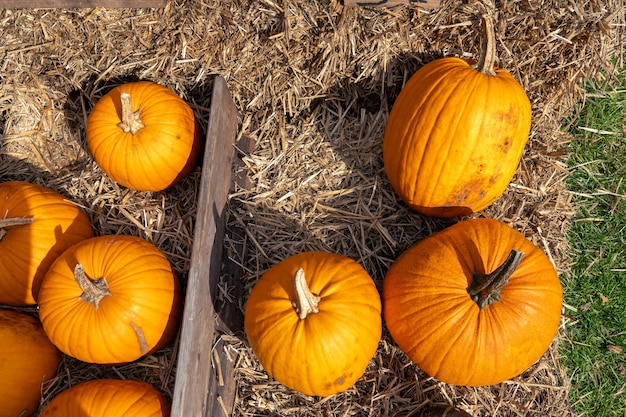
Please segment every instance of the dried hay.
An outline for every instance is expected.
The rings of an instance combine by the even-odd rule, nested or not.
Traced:
[[[394,258],[414,242],[453,222],[422,217],[407,209],[393,193],[384,175],[380,149],[386,119],[394,99],[408,77],[425,62],[444,55],[475,57],[478,51],[478,4],[473,1],[444,0],[443,8],[426,12],[414,6],[389,9],[345,8],[335,0],[312,2],[298,0],[170,1],[164,9],[0,10],[0,180],[26,180],[50,187],[81,205],[92,220],[98,234],[117,233],[141,236],[157,244],[168,256],[184,283],[189,264],[200,171],[194,172],[180,184],[164,193],[139,193],[124,189],[109,180],[90,158],[83,135],[87,114],[97,99],[115,85],[129,80],[148,79],[172,88],[191,104],[206,128],[213,76],[224,75],[241,114],[241,135],[254,139],[257,147],[244,158],[253,186],[233,191],[228,225],[246,227],[242,254],[239,239],[228,235],[226,245],[231,257],[245,268],[244,295],[263,271],[285,257],[308,249],[338,252],[360,261],[379,284]],[[611,55],[623,56],[624,0],[498,0],[495,5],[500,66],[509,69],[527,90],[533,105],[533,129],[522,163],[507,193],[483,214],[508,222],[545,250],[561,273],[568,270],[567,246],[564,237],[573,208],[563,182],[568,172],[563,162],[563,150],[568,137],[560,132],[561,119],[582,99],[581,81],[612,73]],[[311,398],[294,393],[269,378],[254,358],[241,331],[223,339],[239,356],[237,367],[238,389],[234,415],[327,416],[417,416],[427,403],[453,403],[477,416],[571,416],[567,400],[568,380],[559,364],[558,339],[544,357],[524,375],[495,386],[472,388],[449,386],[427,377],[407,360],[386,333],[364,377],[350,391],[328,398]],[[122,367],[100,367],[65,358],[60,374],[44,392],[44,403],[62,390],[82,380],[104,377],[144,379],[171,396],[174,385],[176,350],[176,343],[156,354]]]

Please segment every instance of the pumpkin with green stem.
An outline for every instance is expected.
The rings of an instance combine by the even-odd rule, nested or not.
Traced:
[[[525,371],[543,355],[550,345],[559,327],[562,301],[562,288],[554,266],[543,251],[507,224],[493,219],[471,219],[460,222],[422,240],[401,254],[388,270],[383,283],[383,311],[387,327],[393,339],[414,363],[429,375],[449,384],[476,386],[500,383]]]

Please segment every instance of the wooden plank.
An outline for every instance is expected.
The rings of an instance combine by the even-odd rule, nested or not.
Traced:
[[[213,365],[211,369],[211,375],[213,382],[209,384],[208,399],[214,404],[207,417],[226,417],[232,415],[236,396],[236,381],[235,376],[238,354],[236,350],[232,348],[232,343],[239,343],[239,335],[243,334],[243,315],[240,307],[244,294],[244,287],[242,283],[242,277],[245,271],[243,265],[247,255],[247,236],[243,225],[232,221],[227,229],[226,234],[232,243],[230,253],[225,252],[223,258],[222,285],[228,292],[228,298],[224,297],[221,303],[216,306],[218,317],[215,342],[212,350],[213,354]],[[254,150],[255,142],[251,137],[243,136],[237,143],[237,152],[234,163],[234,181],[232,193],[251,189],[252,182],[242,158],[248,155]],[[238,206],[231,202],[229,208],[236,213]]]
[[[97,7],[110,8],[163,8],[166,4],[166,0],[0,0],[0,8],[10,9],[41,8],[93,8]]]
[[[425,9],[434,9],[440,7],[442,0],[344,0],[344,6],[357,6],[380,7],[390,7],[402,5],[409,5],[418,6]]]
[[[171,417],[210,416],[209,411],[213,408],[212,398],[207,398],[207,393],[211,391],[211,352],[216,326],[216,313],[213,302],[216,298],[216,287],[220,277],[222,258],[222,242],[225,226],[225,211],[229,192],[232,182],[232,167],[234,151],[234,143],[237,131],[238,113],[224,79],[218,76],[214,81],[203,161],[203,166],[192,250],[180,339],[175,386],[172,402]]]

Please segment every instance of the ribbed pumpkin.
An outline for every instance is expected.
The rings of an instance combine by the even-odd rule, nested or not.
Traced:
[[[85,362],[104,364],[114,364],[131,362],[164,346],[172,339],[178,328],[182,307],[182,301],[180,285],[167,258],[154,244],[138,237],[118,235],[110,236],[105,235],[83,241],[66,250],[51,266],[41,285],[39,300],[39,313],[43,326],[51,341],[64,353]]]
[[[556,271],[545,253],[521,234],[503,222],[491,219],[471,219],[456,224],[422,240],[407,250],[394,262],[386,275],[383,285],[383,303],[384,317],[391,336],[412,361],[429,375],[449,384],[476,386],[499,383],[522,373],[541,357],[551,344],[559,325],[562,300],[562,289]]]
[[[93,230],[87,217],[77,205],[67,200],[61,195],[45,187],[25,182],[13,181],[0,183],[0,304],[15,306],[35,305],[39,287],[44,276],[54,259],[73,244],[93,236]]]
[[[97,379],[79,383],[63,391],[51,400],[42,411],[41,417],[169,417],[171,406],[164,396],[155,388],[146,382],[133,380]]]
[[[49,340],[44,332],[40,323],[36,318],[26,313],[0,308],[0,417],[15,417],[20,416],[27,417],[33,415],[39,408],[43,383],[55,377],[61,360],[61,354]]]
[[[201,152],[202,135],[200,126],[190,106],[169,88],[149,81],[138,81],[118,86],[99,99],[88,116],[86,135],[88,145],[94,159],[106,174],[121,185],[132,189],[144,191],[161,191],[177,183],[196,166]]]
[[[483,210],[502,195],[515,173],[527,141],[531,125],[531,104],[523,88],[506,70],[494,68],[495,46],[492,24],[489,19],[483,19],[485,27],[483,54],[477,65],[470,61],[454,57],[446,57],[433,60],[419,69],[404,86],[393,106],[386,127],[383,144],[383,157],[386,174],[394,190],[408,206],[425,215],[441,217],[450,217],[466,215]]]
[[[305,252],[290,257],[278,263],[265,272],[253,287],[245,309],[245,330],[252,348],[265,370],[279,382],[288,387],[308,395],[326,396],[347,390],[361,377],[377,348],[382,331],[380,295],[372,279],[362,266],[355,261],[342,255],[319,252]]]

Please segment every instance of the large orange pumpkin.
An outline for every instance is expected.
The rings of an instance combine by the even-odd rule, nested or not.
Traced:
[[[383,144],[383,157],[386,174],[394,190],[408,206],[426,215],[442,217],[450,217],[466,215],[482,210],[494,202],[505,190],[516,171],[528,138],[531,125],[531,104],[523,88],[506,70],[493,67],[495,53],[493,28],[485,36],[484,54],[477,66],[470,61],[454,57],[441,58],[430,62],[418,70],[404,86],[393,106],[386,127]],[[484,19],[486,27],[491,28],[491,20]]]
[[[86,137],[89,148],[95,160],[107,175],[120,184],[129,188],[144,191],[161,191],[177,183],[196,166],[201,152],[201,128],[190,106],[174,92],[166,87],[147,81],[140,81],[121,85],[111,90],[98,101],[88,116]]]
[[[252,290],[245,309],[245,329],[251,346],[262,365],[271,376],[284,385],[307,395],[326,396],[346,390],[361,377],[377,348],[382,331],[380,295],[372,279],[362,266],[355,261],[342,255],[317,252],[306,252],[289,257],[270,268],[257,282]]]
[[[26,313],[2,308],[0,314],[0,417],[31,416],[38,410],[42,394],[42,384],[56,376],[61,359],[61,354],[47,337],[39,321],[34,317]]]
[[[67,200],[61,195],[45,187],[25,182],[13,181],[0,183],[0,304],[23,306],[35,304],[41,282],[50,265],[65,249],[82,240],[93,236],[93,230],[88,218],[77,205]]]
[[[155,245],[143,239],[131,236],[116,235],[95,237],[81,242],[66,250],[51,266],[42,283],[38,302],[40,319],[51,341],[64,353],[85,362],[104,364],[115,364],[133,361],[166,345],[176,333],[180,320],[182,299],[180,285],[167,258]]]
[[[562,288],[555,269],[544,252],[507,224],[493,219],[471,219],[456,224],[419,242],[407,250],[394,262],[386,275],[383,285],[384,318],[391,335],[398,345],[417,366],[433,377],[450,384],[475,386],[499,383],[523,372],[542,356],[552,342],[559,325],[562,300]]]
[[[42,411],[41,417],[169,417],[171,408],[170,404],[159,391],[147,382],[132,380],[97,379],[79,383],[63,391],[51,400]]]

